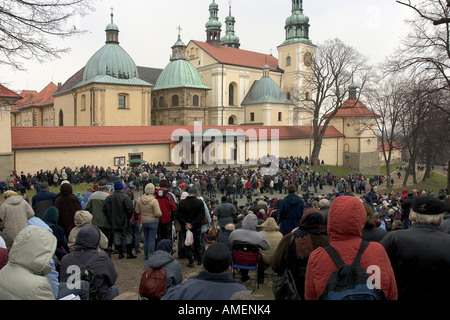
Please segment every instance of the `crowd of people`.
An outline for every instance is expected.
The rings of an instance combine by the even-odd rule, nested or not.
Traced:
[[[450,281],[445,271],[450,267],[450,200],[447,190],[432,191],[404,190],[402,194],[383,194],[378,191],[386,177],[377,176],[366,179],[361,173],[339,176],[327,170],[312,170],[306,158],[279,158],[277,173],[263,175],[261,166],[185,170],[162,163],[117,168],[89,166],[37,172],[33,175],[13,172],[2,192],[6,199],[0,208],[0,299],[59,299],[74,295],[83,299],[90,299],[89,286],[85,281],[74,289],[71,266],[89,267],[96,276],[97,300],[119,299],[124,294],[116,287],[117,273],[110,255],[117,254],[119,259],[136,259],[140,251],[144,253],[145,269],[166,267],[167,285],[163,300],[206,299],[253,299],[244,284],[249,280],[248,270],[239,269],[239,280],[231,276],[233,243],[244,242],[257,245],[261,253],[258,264],[257,283],[263,284],[269,269],[279,276],[289,269],[297,290],[296,299],[319,299],[326,288],[328,278],[336,267],[324,248],[332,246],[346,263],[351,263],[364,241],[370,242],[359,260],[363,269],[376,264],[380,271],[379,286],[388,300],[424,297],[434,299]],[[185,282],[180,265],[184,259],[188,268],[202,266],[202,272]],[[73,186],[84,182],[88,190],[83,194],[74,194]],[[11,283],[20,277],[27,280],[27,285],[14,287]],[[21,251],[34,251],[25,261]],[[25,192],[31,189],[37,192],[29,199]],[[49,191],[50,186],[59,187],[59,194]],[[431,267],[435,272],[426,272]]]

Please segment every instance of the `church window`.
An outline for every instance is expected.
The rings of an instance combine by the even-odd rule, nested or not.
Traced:
[[[286,66],[291,66],[291,58],[289,55],[286,60]]]
[[[153,98],[152,103],[153,103],[153,107],[157,107],[157,102],[156,98]]]
[[[162,95],[159,99],[159,107],[164,107],[164,98]]]
[[[172,98],[172,107],[180,106],[179,105],[179,99],[178,95],[173,95]]]
[[[250,114],[250,120],[251,122],[255,121],[255,115],[252,111]]]
[[[198,95],[194,95],[193,98],[193,106],[197,107],[198,105],[199,107],[199,97]]]
[[[81,97],[81,111],[87,110],[86,109],[86,96],[84,93]]]
[[[118,103],[119,103],[118,106],[119,109],[126,109],[127,107],[127,102],[128,104],[127,97],[127,96],[123,94],[121,94],[117,97],[119,98]]]
[[[278,121],[282,121],[282,112],[278,112]]]
[[[230,116],[228,120],[228,125],[235,125],[235,118],[237,117],[233,116]]]
[[[64,120],[63,113],[62,109],[60,109],[59,114],[59,126],[64,126]]]

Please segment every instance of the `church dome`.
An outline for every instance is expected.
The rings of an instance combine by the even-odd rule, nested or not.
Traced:
[[[288,26],[295,25],[308,24],[309,22],[309,17],[305,16],[302,12],[298,12],[294,14],[287,18],[285,24]]]
[[[177,59],[170,62],[164,69],[160,75],[152,91],[166,89],[181,88],[185,87],[189,88],[210,89],[209,87],[205,86],[201,77],[197,70],[191,63],[185,60],[181,59]]]
[[[102,48],[93,55],[86,64],[82,80],[87,81],[101,75],[108,75],[120,79],[130,79],[138,77],[138,69],[132,58],[128,55],[126,51],[117,44],[105,44]]]
[[[133,60],[123,48],[119,45],[118,36],[119,30],[113,21],[113,16],[111,13],[111,23],[106,26],[106,44],[93,55],[88,61],[85,67],[83,77],[83,81],[88,81],[98,76],[109,76],[120,79],[129,79],[138,78],[138,68]]]
[[[153,91],[165,89],[182,88],[187,88],[210,89],[209,87],[205,86],[201,77],[197,69],[189,62],[185,59],[185,51],[186,47],[178,34],[177,42],[172,47],[172,54],[170,63],[166,66],[160,75],[153,89]]]
[[[278,85],[273,79],[268,76],[269,67],[266,65],[263,67],[265,75],[259,80],[255,81],[241,105],[263,104],[267,103],[276,104],[292,104],[292,102],[286,98],[284,96],[281,89]]]

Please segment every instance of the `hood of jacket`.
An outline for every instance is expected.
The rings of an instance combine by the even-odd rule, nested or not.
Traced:
[[[258,220],[256,215],[252,213],[248,213],[243,220],[242,224],[242,228],[245,229],[250,230],[254,230],[255,232],[258,222]]]
[[[12,196],[5,200],[5,203],[12,205],[17,205],[25,201],[23,197],[20,195],[15,195],[17,196]]]
[[[278,224],[277,226],[276,220],[272,217],[268,217],[260,226],[262,231],[278,231],[280,230]]]
[[[332,241],[337,241],[346,240],[361,236],[366,220],[366,211],[364,206],[360,200],[352,196],[339,196],[334,199],[331,204],[328,216],[327,231],[331,242]]]
[[[166,265],[175,259],[172,254],[166,252],[161,250],[158,250],[151,254],[148,259],[149,261],[148,267],[149,266],[153,268],[158,268],[162,267]]]
[[[60,190],[61,196],[67,196],[71,194],[73,194],[73,189],[71,184],[65,183],[60,186]]]
[[[100,230],[95,226],[91,225],[88,225],[81,228],[78,233],[75,242],[75,251],[83,251],[90,250],[94,249],[95,250],[98,248],[101,236]]]
[[[92,215],[90,212],[83,210],[79,210],[75,212],[74,218],[74,222],[76,227],[80,227],[93,224],[92,223]]]
[[[59,211],[55,206],[52,206],[48,208],[44,214],[42,220],[48,224],[56,224],[58,219]]]
[[[9,254],[9,262],[12,265],[19,265],[24,268],[37,275],[46,275],[51,271],[51,267],[49,264],[56,250],[57,240],[55,236],[46,228],[36,225],[32,225],[30,224],[21,230],[16,237],[13,245]],[[46,223],[41,222],[46,226]]]
[[[152,194],[145,194],[139,197],[140,200],[143,205],[148,205],[152,200],[156,199],[154,195]]]

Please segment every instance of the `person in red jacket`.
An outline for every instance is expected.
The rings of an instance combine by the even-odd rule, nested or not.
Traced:
[[[330,207],[328,218],[327,231],[331,245],[338,253],[346,264],[351,264],[360,248],[362,239],[362,230],[366,221],[366,212],[363,203],[355,197],[349,196],[341,196],[334,199]],[[360,263],[361,267],[367,270],[372,266],[376,268],[378,274],[367,273],[374,276],[375,280],[379,279],[379,286],[383,291],[388,300],[396,300],[398,296],[396,282],[393,270],[388,256],[383,246],[377,242],[371,242],[362,255]],[[307,265],[305,281],[305,300],[315,300],[324,292],[329,278],[332,272],[338,268],[326,251],[321,246],[311,253]]]
[[[159,186],[156,189],[154,194],[159,204],[162,214],[162,215],[159,219],[157,234],[157,243],[163,239],[173,240],[172,231],[172,227],[176,212],[177,208],[174,199],[174,195],[170,193],[170,191],[168,188],[168,181],[164,178],[160,180]]]

